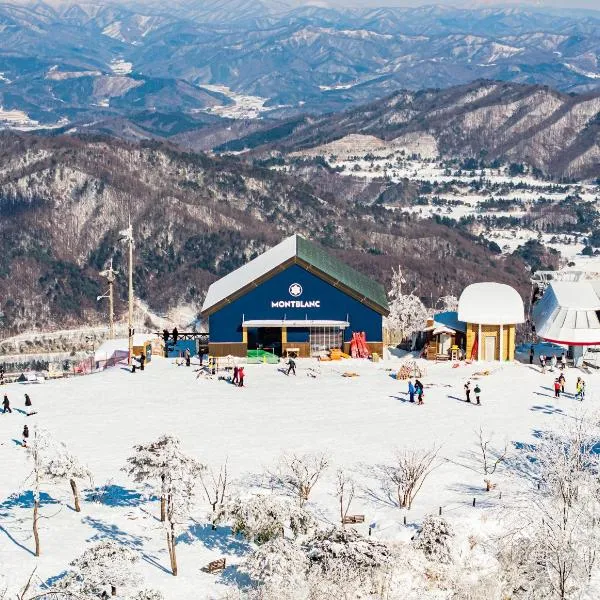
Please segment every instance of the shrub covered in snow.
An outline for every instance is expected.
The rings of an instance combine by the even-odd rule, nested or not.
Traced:
[[[218,521],[231,521],[233,533],[240,533],[247,539],[261,544],[277,537],[282,537],[286,528],[290,528],[296,536],[308,533],[315,525],[315,521],[311,514],[295,504],[288,498],[265,494],[257,494],[238,497],[223,506],[218,515]]]
[[[276,537],[263,544],[249,556],[243,568],[250,576],[255,581],[269,584],[274,586],[283,584],[297,587],[303,585],[304,580],[310,564],[305,552],[299,545],[288,539],[281,537]]]
[[[415,539],[414,546],[418,549],[422,550],[426,557],[434,561],[446,564],[452,562],[452,555],[450,543],[450,539],[454,534],[449,524],[444,517],[435,515],[427,515],[424,520],[422,526]]]

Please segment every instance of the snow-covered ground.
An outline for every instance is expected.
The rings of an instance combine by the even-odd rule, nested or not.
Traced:
[[[121,75],[122,76],[127,75],[131,73],[133,68],[133,64],[120,58],[111,60],[110,66],[111,70],[117,75]]]
[[[555,401],[551,388],[554,374],[542,374],[527,364],[439,364],[425,363],[425,406],[407,403],[406,384],[392,377],[399,364],[399,358],[377,363],[351,360],[318,364],[310,360],[299,360],[297,377],[287,377],[274,365],[247,365],[246,388],[240,389],[217,379],[197,379],[194,368],[178,367],[171,361],[155,357],[145,372],[133,374],[119,367],[99,374],[29,386],[11,384],[3,388],[12,401],[13,414],[0,414],[0,560],[10,593],[15,594],[36,567],[35,581],[51,582],[62,575],[69,562],[95,541],[110,538],[136,551],[142,556],[141,569],[148,586],[162,590],[166,600],[220,597],[238,576],[235,568],[249,551],[248,543],[231,536],[224,526],[212,532],[207,520],[208,506],[200,497],[187,531],[180,536],[178,547],[180,575],[171,577],[163,527],[157,519],[158,502],[144,499],[143,490],[120,471],[135,444],[148,442],[167,432],[181,438],[185,450],[207,465],[217,467],[226,459],[238,489],[257,487],[266,468],[272,467],[283,452],[327,452],[332,462],[325,476],[317,485],[308,507],[325,523],[336,523],[340,511],[334,494],[336,469],[340,466],[354,474],[360,490],[351,512],[366,514],[366,524],[356,526],[364,535],[371,523],[374,537],[384,540],[408,540],[425,515],[441,509],[453,526],[464,534],[484,531],[494,519],[494,508],[510,502],[514,481],[503,472],[497,474],[498,489],[485,493],[477,461],[477,430],[482,427],[493,435],[498,446],[508,441],[512,450],[534,440],[540,431],[558,428],[583,408],[595,408],[600,375],[594,372],[585,375],[588,392],[583,406],[571,396],[579,370],[567,370],[567,395]],[[83,492],[82,513],[72,511],[68,485],[44,488],[41,528],[41,558],[32,556],[30,463],[26,451],[19,444],[24,424],[44,428],[70,448],[93,471],[94,487],[108,486],[103,503],[90,489]],[[441,464],[427,481],[409,513],[398,509],[382,494],[374,467],[391,461],[396,448],[425,448],[439,443]],[[468,377],[482,387],[482,407],[463,402],[462,385]],[[200,571],[209,561],[225,556],[229,566],[221,576]],[[38,415],[24,416],[23,394],[29,392]],[[358,377],[341,377],[345,371],[356,372]],[[320,374],[308,378],[310,368]]]
[[[199,109],[199,112],[206,112],[218,115],[222,117],[236,119],[256,119],[261,118],[262,114],[281,107],[269,107],[265,106],[268,98],[242,94],[234,91],[225,85],[207,84],[202,84],[198,86],[209,91],[217,92],[222,94],[233,100],[234,104],[225,106],[221,105],[210,107],[206,109]]]

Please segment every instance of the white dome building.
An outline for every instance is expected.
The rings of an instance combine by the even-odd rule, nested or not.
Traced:
[[[458,309],[458,320],[466,324],[466,355],[467,359],[486,360],[514,360],[516,333],[516,325],[525,321],[523,300],[517,291],[509,285],[491,282],[483,282],[467,286],[459,298]]]

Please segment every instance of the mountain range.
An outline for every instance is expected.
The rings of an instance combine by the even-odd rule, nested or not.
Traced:
[[[599,89],[600,13],[593,11],[551,11],[540,8],[485,8],[463,9],[435,6],[412,8],[333,8],[251,0],[213,0],[206,2],[144,2],[118,3],[38,2],[0,5],[0,122],[24,128],[70,124],[86,125],[102,119],[137,115],[145,111],[180,112],[192,119],[227,114],[227,108],[238,104],[238,115],[281,117],[337,111],[386,96],[400,89],[445,88],[482,78],[550,86],[560,91],[584,93]],[[243,112],[248,102],[254,109]]]

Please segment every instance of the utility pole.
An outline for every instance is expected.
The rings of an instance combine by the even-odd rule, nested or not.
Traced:
[[[109,302],[109,339],[114,339],[115,335],[114,324],[114,282],[117,271],[113,269],[113,263],[111,257],[109,268],[100,272],[101,276],[106,278],[109,286],[108,291],[103,295],[97,297],[97,301],[104,298],[108,298]]]
[[[133,337],[134,333],[133,324],[133,244],[134,246],[133,234],[130,216],[129,217],[129,224],[127,229],[120,232],[123,241],[128,242],[128,253],[129,257],[128,264],[128,343],[128,364],[130,367],[132,363],[133,345]]]

